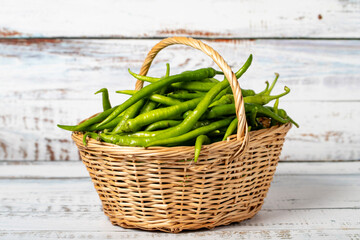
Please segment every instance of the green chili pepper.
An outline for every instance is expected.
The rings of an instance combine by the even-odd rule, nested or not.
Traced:
[[[278,112],[279,99],[279,98],[275,100],[277,101],[275,101],[273,109],[272,109],[275,114],[279,115]],[[275,126],[276,125],[276,121],[273,119],[271,119],[271,126]]]
[[[236,118],[235,117],[229,125],[227,129],[223,138],[223,141],[227,139],[229,136],[233,134],[233,133],[236,129],[238,124],[238,119]]]
[[[129,69],[128,68],[128,72],[134,77],[139,80],[148,82],[153,83],[154,83],[160,80],[162,78],[156,78],[147,76],[143,76],[135,73],[133,72]]]
[[[167,94],[168,97],[179,99],[186,99],[184,100],[192,99],[202,97],[206,94],[203,92],[197,92],[191,93],[187,91],[183,90],[184,91],[179,91]]]
[[[201,101],[201,98],[196,98],[198,99],[195,99],[180,103],[180,104],[172,106],[159,109],[156,109],[146,113],[140,115],[133,119],[128,120],[124,126],[122,130],[125,132],[134,132],[138,131],[141,127],[145,126],[160,120],[165,120],[176,116],[187,110],[195,108],[197,104]]]
[[[257,112],[262,115],[267,117],[272,118],[279,122],[284,124],[285,123],[289,122],[290,121],[283,118],[276,114],[268,108],[264,106],[257,104],[249,103],[245,103],[245,110],[246,112],[250,112],[257,108]]]
[[[174,98],[164,96],[159,94],[153,94],[149,96],[149,99],[152,101],[166,105],[176,105],[181,103],[182,102],[176,99],[172,99]],[[129,95],[133,95],[139,90],[119,90],[121,91],[116,91],[116,93],[128,94]]]
[[[86,132],[83,136],[83,142],[84,146],[87,146],[87,138],[89,135],[89,137],[94,139],[98,139],[98,134],[97,134],[93,132]]]
[[[292,123],[298,128],[299,128],[298,122],[297,124],[291,117],[287,115],[286,111],[283,109],[278,109],[279,115],[283,117],[285,119],[286,119]]]
[[[193,81],[191,82],[180,82],[171,84],[171,86],[175,88],[188,90],[195,91],[201,91],[205,92],[209,91],[212,87],[216,85],[216,83],[212,82],[211,82]]]
[[[102,97],[103,111],[110,109],[111,109],[111,105],[110,102],[107,88],[103,88],[101,89],[94,94],[97,94],[101,92],[102,93]]]
[[[290,89],[289,88],[285,86],[284,88],[285,92],[281,94],[273,96],[268,95],[268,93],[271,91],[267,91],[263,94],[257,94],[253,96],[244,97],[244,102],[247,103],[253,103],[257,104],[264,105],[271,101],[272,100],[277,99],[288,94],[290,91]]]
[[[161,146],[183,142],[197,137],[197,136],[206,134],[213,131],[226,126],[229,125],[232,120],[232,118],[227,118],[212,123],[207,126],[201,127],[191,131],[184,134],[169,138],[150,141],[149,142],[146,146]]]
[[[144,105],[139,114],[142,114],[150,111],[154,109],[155,109],[158,104],[158,103],[152,101],[148,99],[147,103]]]
[[[156,122],[155,122],[151,124],[147,127],[146,127],[145,131],[152,131],[160,129],[172,127],[177,125],[182,121],[174,120],[164,120]]]
[[[210,108],[214,106],[220,105],[233,103],[234,101],[234,96],[230,94],[229,94],[222,96],[219,100],[215,101],[214,101],[209,105],[209,109]]]
[[[213,122],[209,120],[205,120],[203,121],[199,121],[194,124],[192,129],[200,128],[201,127],[206,126],[212,123]]]
[[[291,122],[292,123],[298,128],[299,128],[298,122],[297,124],[291,117],[287,115],[287,112],[283,109],[277,109],[278,114],[277,115],[281,117],[283,119],[287,120],[287,122]],[[274,107],[266,106],[264,107],[275,113],[275,107],[278,108],[278,107],[274,105]],[[276,119],[274,120],[278,122],[280,122],[276,120]]]
[[[98,131],[102,130],[107,129],[111,130],[116,127],[117,124],[122,120],[123,116],[124,115],[120,115],[114,119],[110,122],[100,127],[97,127],[97,123],[94,124],[84,129],[83,131]]]
[[[225,105],[220,105],[212,107],[208,113],[207,113],[205,118],[207,119],[211,119],[216,118],[220,116],[228,115],[232,115],[236,113],[235,108],[235,104],[223,104]]]
[[[86,129],[87,127],[96,123],[98,123],[103,120],[107,117],[113,112],[114,112],[117,107],[121,105],[117,105],[117,106],[102,112],[99,114],[87,120],[80,124],[74,126],[64,125],[56,125],[60,128],[70,131],[82,131]]]
[[[150,100],[148,100],[146,104],[143,107],[140,112],[140,114],[142,114],[150,111],[154,109],[155,109],[158,104],[159,103],[154,102]],[[165,77],[168,77],[170,73],[170,66],[168,62],[166,65],[166,72]],[[166,89],[167,88],[164,88],[160,90],[160,93],[164,93]]]
[[[251,125],[253,129],[256,129],[258,127],[258,123],[256,119],[258,111],[258,107],[256,106],[252,108],[249,115],[249,119],[250,127]]]
[[[208,78],[206,79],[210,82],[219,83],[220,81],[218,79],[212,78]]]
[[[123,132],[122,130],[124,126],[129,119],[131,119],[136,116],[136,115],[140,110],[140,109],[144,102],[144,99],[141,99],[126,110],[121,120],[113,130],[112,133],[119,133]]]
[[[195,145],[194,162],[197,162],[198,158],[200,154],[201,150],[203,144],[207,144],[211,142],[209,138],[205,135],[199,135],[196,139]]]
[[[109,122],[126,109],[133,104],[139,100],[150,95],[154,92],[172,83],[183,81],[194,81],[202,79],[208,77],[212,77],[218,72],[211,68],[204,68],[206,69],[201,69],[193,71],[187,71],[180,74],[174,75],[160,79],[160,80],[152,84],[146,86],[137,92],[131,97],[118,107],[104,120],[97,126],[103,125]]]
[[[278,115],[277,115],[272,111],[266,107],[259,104],[250,103],[246,103],[244,104],[245,108],[245,112],[247,113],[251,113],[250,112],[257,108],[258,113],[263,114],[261,115],[266,116],[272,118],[281,123],[286,123],[289,121],[283,118],[282,118]],[[234,114],[236,113],[234,104],[226,104],[224,105],[219,105],[214,107],[210,109],[206,116],[207,119],[213,119],[221,116]]]

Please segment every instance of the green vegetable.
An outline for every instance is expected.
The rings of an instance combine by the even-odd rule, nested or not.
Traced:
[[[162,104],[171,106],[172,105],[176,105],[181,103],[182,102],[178,100],[173,98],[164,96],[159,94],[153,94],[149,96],[149,99],[154,102],[160,103]],[[124,94],[133,95],[137,92],[139,91],[137,90],[118,90],[120,91],[116,91],[116,93],[120,93]]]
[[[194,163],[195,162],[197,162],[199,156],[201,151],[202,146],[204,143],[207,144],[211,142],[211,140],[205,135],[200,135],[198,136],[197,136],[195,144]]]
[[[102,100],[103,108],[104,112],[106,110],[111,109],[111,105],[110,102],[107,88],[103,88],[101,89],[94,94],[97,94],[101,92],[102,94]]]

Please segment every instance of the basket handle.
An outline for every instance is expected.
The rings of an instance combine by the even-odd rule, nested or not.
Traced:
[[[146,75],[154,58],[160,51],[168,46],[176,44],[181,44],[185,45],[190,46],[203,52],[212,58],[213,60],[219,67],[224,73],[230,84],[234,97],[236,110],[236,114],[238,119],[238,124],[237,139],[239,140],[243,137],[245,138],[241,147],[237,153],[239,153],[247,145],[248,139],[248,129],[245,115],[245,111],[243,98],[239,84],[235,75],[229,66],[221,56],[212,48],[206,44],[198,40],[192,38],[184,37],[171,37],[162,40],[153,47],[148,54],[144,61],[139,74],[142,75]],[[136,90],[140,90],[143,86],[143,81],[137,80],[135,87]]]

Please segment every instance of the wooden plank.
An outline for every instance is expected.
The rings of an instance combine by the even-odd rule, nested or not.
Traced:
[[[0,238],[9,239],[52,239],[65,238],[106,239],[120,239],[124,238],[133,239],[236,239],[359,239],[360,221],[358,217],[360,213],[360,184],[359,163],[339,163],[283,163],[279,165],[280,174],[276,174],[262,210],[253,218],[244,222],[216,228],[211,230],[190,231],[175,235],[158,232],[149,232],[112,226],[101,210],[99,199],[88,178],[74,178],[73,173],[68,173],[68,179],[0,179]],[[24,176],[23,172],[42,166],[51,172],[59,166],[59,171],[68,171],[58,163],[43,163],[39,162],[23,164],[2,163],[0,175],[10,169],[5,166],[24,166],[18,171],[18,176]],[[76,163],[64,163],[70,168],[76,167]],[[294,169],[299,169],[298,173],[294,173]],[[340,170],[336,174],[336,167]],[[354,173],[353,169],[359,170]],[[82,164],[77,163],[78,167]]]
[[[240,223],[220,228],[228,232],[237,231],[258,230],[260,225],[263,231],[273,229],[290,230],[294,229],[301,230],[314,230],[331,229],[340,231],[345,228],[351,230],[359,230],[360,221],[358,217],[360,213],[360,209],[328,209],[324,210],[261,210],[254,218]],[[104,232],[111,231],[126,231],[131,232],[134,230],[125,230],[112,225],[105,215],[101,212],[71,213],[65,213],[19,212],[11,213],[0,213],[0,231],[47,231],[51,230],[62,231],[100,231]]]
[[[198,37],[238,37],[242,38],[275,37],[359,38],[360,34],[358,27],[360,23],[359,1],[349,1],[323,0],[314,2],[310,0],[299,1],[295,3],[284,0],[278,0],[270,2],[262,0],[256,1],[213,1],[209,2],[204,0],[196,1],[185,0],[177,3],[169,4],[166,0],[150,1],[127,1],[123,0],[87,1],[83,0],[71,1],[64,0],[54,3],[44,0],[40,0],[30,3],[24,0],[16,0],[3,3],[0,12],[0,37],[88,37],[162,37],[174,35],[188,35]]]
[[[279,170],[276,174],[264,205],[262,209],[269,210],[340,209],[360,209],[360,182],[359,163],[324,163],[319,167],[312,168],[312,164],[304,163],[279,163]],[[0,180],[0,213],[15,212],[27,212],[58,213],[101,212],[101,205],[98,196],[89,177],[76,178],[70,173],[63,172],[63,179],[51,179],[44,177],[42,172],[37,173],[39,177],[31,179],[15,178],[24,176],[24,172],[32,168],[41,171],[36,166],[28,165],[28,168],[17,168],[18,173],[11,177],[6,178],[3,173]],[[50,173],[58,169],[58,171],[65,171],[71,168],[82,170],[74,164],[69,164],[68,168],[61,167],[57,164],[45,165],[39,164],[43,166],[42,170],[46,170]],[[303,173],[292,174],[293,168],[303,169]],[[0,167],[5,171],[10,170],[10,174],[12,169],[2,166]],[[340,165],[339,169],[336,173],[334,167]],[[357,168],[357,173],[351,170]],[[313,174],[315,170],[320,174]],[[341,171],[341,169],[347,169],[347,171]],[[329,169],[327,174],[322,173],[327,171]]]
[[[1,162],[0,160],[0,179],[65,179],[74,178],[78,179],[85,178],[90,178],[84,164],[80,161],[13,161]],[[345,175],[354,174],[360,174],[360,161],[348,162],[341,161],[337,162],[302,162],[282,161],[277,165],[276,175],[328,175],[347,174]]]
[[[0,84],[2,101],[0,107],[0,160],[78,160],[77,151],[70,139],[69,134],[54,127],[58,123],[73,124],[101,110],[100,97],[91,94],[104,86],[110,88],[112,101],[118,103],[124,100],[124,96],[112,94],[115,89],[133,88],[134,80],[128,77],[127,67],[137,71],[148,51],[158,40],[3,40],[0,44],[2,50],[0,54]],[[264,86],[264,80],[271,80],[272,74],[275,70],[281,73],[281,79],[275,91],[280,93],[283,86],[288,85],[293,92],[281,102],[280,106],[286,108],[291,116],[300,123],[301,129],[291,129],[281,159],[292,160],[355,160],[360,158],[359,125],[353,124],[359,118],[360,63],[357,59],[360,53],[360,41],[279,41],[259,40],[255,41],[206,41],[220,52],[235,70],[251,51],[254,55],[254,64],[241,81],[242,86],[260,91]],[[215,65],[204,54],[185,47],[173,46],[160,53],[150,74],[161,77],[165,70],[165,63],[171,60],[172,72],[177,73],[183,70]]]
[[[57,128],[55,124],[75,124],[95,113],[93,108],[97,105],[97,111],[101,111],[100,100],[90,100],[86,101],[78,100],[22,100],[8,101],[4,100],[0,105],[3,110],[0,114],[0,122],[3,126],[0,130],[0,159],[11,160],[79,160],[77,149],[70,136],[70,132]],[[288,110],[289,115],[301,125],[300,129],[295,128],[291,129],[286,139],[281,157],[282,160],[293,161],[303,160],[308,161],[316,161],[355,160],[360,158],[360,125],[354,124],[360,115],[360,102],[318,102],[283,102],[281,106]]]
[[[84,100],[100,98],[92,93],[103,87],[109,88],[112,99],[119,100],[123,99],[114,91],[122,88],[133,89],[135,81],[128,73],[128,67],[137,73],[147,53],[159,40],[32,40],[0,40],[0,86],[2,90],[0,96],[5,99],[79,99]],[[271,40],[241,41],[231,40],[223,41],[204,41],[220,53],[229,64],[235,72],[252,52],[254,59],[252,65],[248,71],[240,80],[241,86],[245,88],[253,88],[258,91],[264,90],[266,80],[272,81],[274,72],[280,73],[278,86],[274,89],[274,93],[282,92],[285,84],[292,89],[291,94],[285,98],[289,101],[305,100],[310,101],[338,100],[345,101],[359,100],[360,83],[360,41],[353,41]],[[165,73],[165,63],[170,62],[172,74],[179,73],[185,70],[211,66],[216,67],[210,58],[199,51],[183,46],[171,46],[159,53],[150,69],[150,75],[161,76]]]
[[[105,232],[71,231],[0,231],[0,237],[3,237],[8,240],[19,240],[40,239],[53,240],[61,238],[62,239],[91,239],[95,240],[112,239],[137,239],[141,240],[146,239],[163,240],[161,239],[182,240],[192,239],[201,240],[215,240],[222,239],[227,240],[234,239],[238,240],[253,239],[264,239],[271,240],[280,239],[303,240],[314,240],[312,239],[327,240],[350,239],[352,240],[359,239],[359,229],[323,229],[311,230],[313,229],[299,230],[295,229],[289,230],[278,229],[262,230],[243,230],[240,228],[235,231],[221,230],[224,228],[219,228],[212,230],[204,230],[175,234],[157,233],[133,230],[128,232],[120,232],[109,231]]]
[[[3,196],[0,199],[0,213],[13,212],[71,213],[87,212],[101,212],[101,203],[89,178],[85,179],[53,180],[18,180],[16,181],[0,180],[0,187]],[[354,176],[350,175],[344,176],[342,175],[322,176],[303,175],[299,176],[288,176],[276,175],[263,207],[264,210],[296,210],[311,209],[347,209],[360,208],[360,196],[359,175]],[[6,188],[8,186],[14,189]]]

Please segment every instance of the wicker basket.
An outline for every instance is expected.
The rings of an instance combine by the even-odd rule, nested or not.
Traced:
[[[153,59],[160,50],[172,44],[184,44],[199,49],[211,57],[223,71],[233,90],[239,123],[237,134],[230,137],[225,141],[204,145],[197,163],[190,161],[194,156],[194,147],[188,146],[139,148],[141,147],[123,147],[90,139],[86,148],[82,142],[83,135],[79,132],[74,132],[72,137],[76,144],[102,202],[104,211],[112,223],[127,228],[137,228],[147,230],[158,230],[175,233],[184,230],[191,230],[229,224],[251,218],[260,210],[274,174],[282,148],[285,136],[291,127],[291,123],[248,133],[243,102],[239,85],[234,74],[219,54],[201,41],[183,37],[173,37],[161,41],[150,51],[142,67],[140,74],[145,76]],[[137,81],[136,89],[142,88],[142,81]]]

